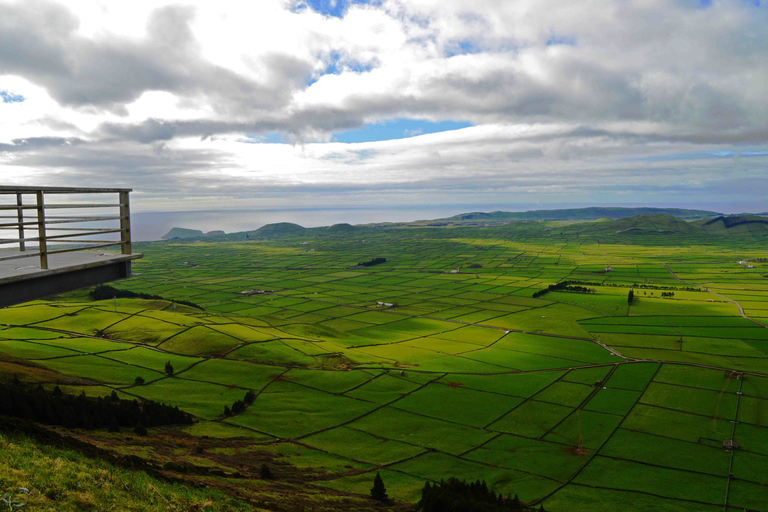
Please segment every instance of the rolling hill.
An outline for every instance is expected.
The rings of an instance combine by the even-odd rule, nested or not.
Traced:
[[[248,232],[248,235],[252,237],[273,237],[287,235],[299,234],[303,232],[307,229],[297,224],[286,222],[277,223],[267,224],[253,231]]]
[[[501,225],[516,222],[545,221],[592,221],[605,218],[615,220],[640,215],[668,215],[686,220],[690,220],[713,217],[721,214],[713,211],[670,208],[653,208],[590,207],[586,208],[543,210],[531,210],[523,212],[508,212],[504,211],[486,212],[472,212],[459,214],[451,217],[431,220],[423,220],[405,224],[415,226],[484,226]]]

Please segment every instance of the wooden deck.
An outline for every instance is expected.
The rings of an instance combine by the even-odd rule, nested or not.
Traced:
[[[0,307],[11,305],[85,287],[96,285],[131,276],[131,261],[142,257],[141,253],[128,255],[95,251],[78,251],[61,254],[49,254],[48,259],[48,269],[40,269],[40,258],[36,256],[0,261]],[[1,249],[0,257],[23,255],[19,250]],[[36,250],[30,250],[29,254],[34,254]]]

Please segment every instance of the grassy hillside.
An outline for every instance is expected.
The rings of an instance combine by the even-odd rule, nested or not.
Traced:
[[[5,510],[54,510],[59,511],[116,510],[145,512],[190,511],[194,510],[225,511],[247,511],[259,509],[219,491],[199,488],[182,483],[173,483],[152,477],[142,471],[134,471],[117,467],[103,460],[82,455],[78,450],[50,446],[23,435],[0,432],[0,509]]]
[[[270,501],[277,510],[282,500],[320,510],[376,508],[366,497],[379,472],[391,497],[415,504],[425,483],[451,477],[485,480],[493,492],[510,493],[553,512],[621,510],[630,512],[750,510],[768,512],[768,431],[763,410],[768,400],[768,288],[765,237],[720,236],[671,216],[645,216],[587,223],[514,223],[497,227],[365,228],[365,236],[314,230],[257,239],[198,243],[189,240],[136,244],[145,257],[135,263],[137,276],[115,283],[119,288],[200,304],[204,312],[158,300],[92,301],[84,294],[0,309],[0,347],[7,369],[48,387],[63,378],[72,379],[60,387],[67,393],[151,399],[172,404],[195,416],[195,425],[149,429],[148,437],[99,431],[79,432],[76,436],[116,454],[133,454],[176,477],[181,474],[232,495]],[[269,486],[258,476],[261,463],[271,467],[277,479]],[[253,404],[230,414],[249,392],[255,397]],[[387,265],[349,268],[381,256]],[[737,441],[740,450],[725,451],[723,441]]]
[[[337,233],[347,233],[355,231],[358,231],[362,228],[346,223],[338,223],[340,224],[335,224],[327,228],[328,232]]]
[[[161,237],[163,240],[167,240],[177,238],[190,238],[195,237],[204,236],[204,233],[200,230],[190,229],[184,228],[174,227],[167,233]]]
[[[256,230],[247,233],[252,237],[272,237],[296,234],[304,232],[307,229],[297,224],[286,222],[267,224]]]
[[[691,234],[701,233],[701,229],[699,226],[670,215],[658,214],[642,214],[614,221],[600,222],[589,225],[589,229],[596,233],[635,234],[647,234],[651,233],[666,234],[678,234],[680,233]],[[581,229],[582,233],[589,231]],[[580,227],[583,225],[577,225],[572,227]]]
[[[768,217],[754,216],[719,216],[712,219],[703,219],[695,222],[707,232],[719,234],[741,234],[768,235]]]
[[[553,221],[596,220],[601,218],[618,219],[640,215],[667,215],[686,220],[697,219],[719,215],[718,213],[709,211],[671,208],[647,208],[592,207],[588,208],[547,210],[534,210],[523,212],[506,212],[500,211],[488,213],[480,212],[466,213],[447,218],[428,222],[437,223],[443,222],[464,224],[479,223],[499,223],[529,221]]]

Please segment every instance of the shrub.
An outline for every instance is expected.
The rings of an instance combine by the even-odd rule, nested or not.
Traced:
[[[377,472],[373,482],[373,486],[370,492],[372,499],[383,502],[387,502],[389,499],[385,486],[379,472]]]
[[[274,476],[272,472],[266,463],[262,463],[262,464],[259,471],[260,477],[262,479],[269,480],[273,480]]]

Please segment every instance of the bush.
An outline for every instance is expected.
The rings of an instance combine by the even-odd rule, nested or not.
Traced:
[[[379,501],[385,502],[390,501],[384,484],[379,472],[377,472],[373,482],[373,486],[370,492],[372,499]]]
[[[136,435],[141,436],[146,436],[148,433],[147,429],[143,426],[143,425],[139,424],[133,430]]]
[[[500,512],[525,511],[532,510],[519,499],[517,495],[513,497],[499,495],[489,489],[484,481],[469,482],[461,481],[455,478],[450,478],[432,486],[428,481],[422,490],[422,496],[417,506],[417,511],[422,512]],[[538,510],[544,510],[543,506]]]
[[[231,411],[233,415],[238,414],[244,412],[246,407],[244,402],[239,400],[235,402],[234,402],[232,406]]]
[[[260,477],[262,479],[269,480],[273,480],[274,476],[272,472],[266,463],[262,463],[262,464],[259,471]]]

